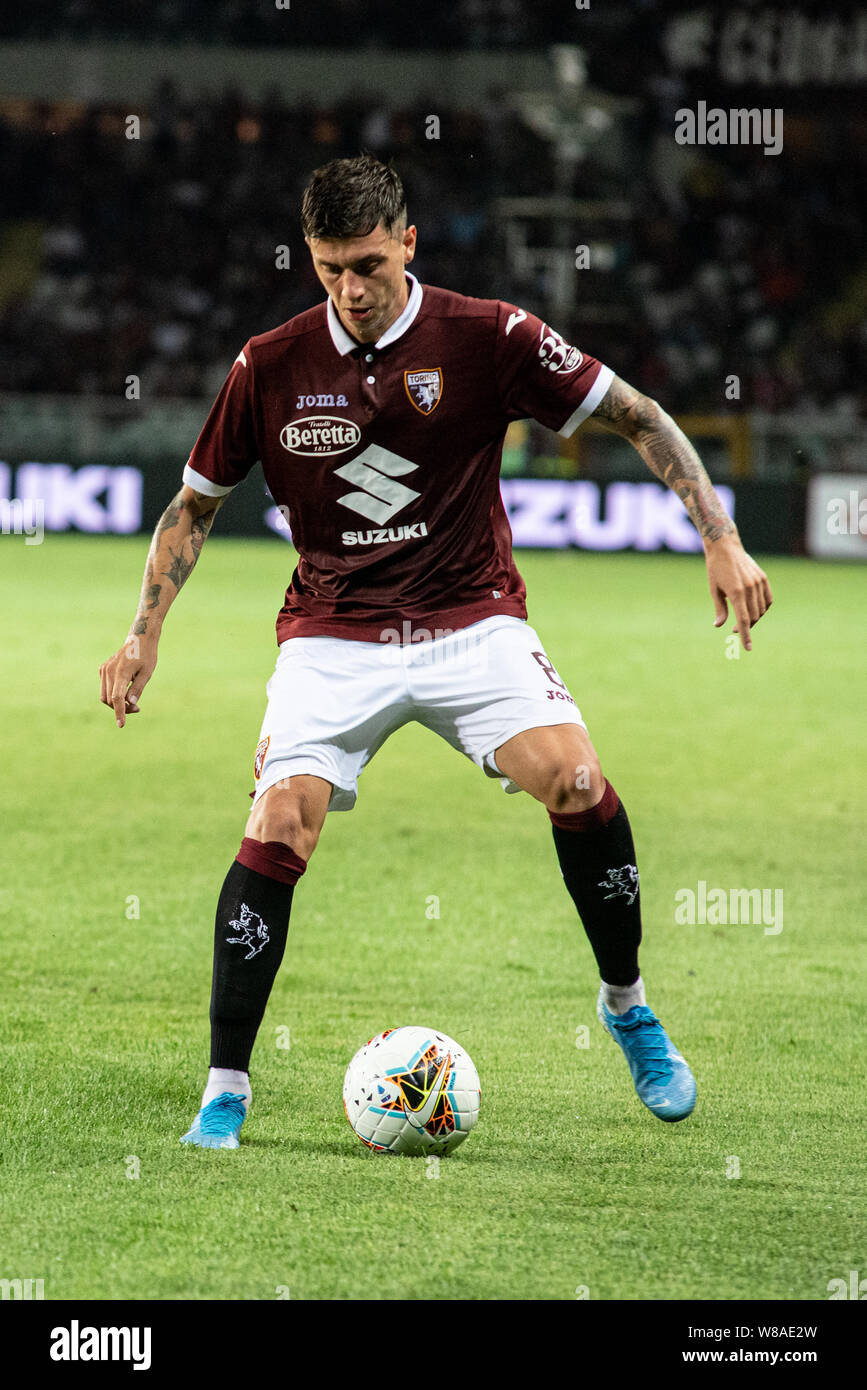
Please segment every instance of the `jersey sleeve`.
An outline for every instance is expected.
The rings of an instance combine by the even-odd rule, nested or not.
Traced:
[[[190,455],[183,474],[184,483],[205,495],[218,497],[227,495],[236,484],[244,479],[259,457],[254,425],[252,353],[248,342],[235,361],[217,397]]]
[[[569,437],[601,401],[614,378],[613,371],[594,358],[565,342],[562,336],[534,315],[507,303],[499,302],[495,359],[499,393],[509,419],[532,418],[564,437]]]

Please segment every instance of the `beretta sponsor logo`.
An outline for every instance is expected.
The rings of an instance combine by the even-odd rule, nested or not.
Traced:
[[[353,448],[361,439],[361,430],[353,421],[331,416],[307,416],[286,424],[280,434],[281,445],[289,451],[303,455],[339,454]]]

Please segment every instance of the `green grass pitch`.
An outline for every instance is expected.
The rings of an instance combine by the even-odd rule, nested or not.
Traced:
[[[647,997],[698,1075],[698,1109],[684,1124],[662,1125],[637,1102],[621,1052],[595,1022],[595,963],[558,873],[546,812],[526,796],[509,796],[433,735],[413,725],[394,736],[363,775],[357,810],[332,816],[296,898],[286,956],[253,1057],[254,1103],[238,1153],[189,1151],[177,1142],[195,1113],[206,1068],[213,906],[243,829],[266,684],[276,652],[272,623],[292,565],[286,545],[214,537],[169,618],[142,712],[121,733],[97,698],[97,667],[123,640],[136,599],[147,542],[50,536],[40,548],[7,536],[0,551],[3,608],[2,755],[0,1277],[44,1278],[46,1299],[573,1299],[584,1288],[592,1299],[826,1299],[828,1280],[866,1272],[863,1200],[863,895],[858,841],[863,761],[863,570],[784,558],[766,561],[777,602],[755,633],[755,651],[732,659],[713,621],[701,557],[520,554],[532,620],[581,707],[606,771],[632,816],[642,877]],[[422,1160],[370,1155],[350,1132],[341,1105],[347,1060],[373,1032],[409,1021],[435,1025],[466,1045],[482,1076],[482,1113],[473,1135],[435,1174]],[[759,925],[677,925],[674,894],[703,880],[711,887],[783,889],[784,930],[770,935]]]

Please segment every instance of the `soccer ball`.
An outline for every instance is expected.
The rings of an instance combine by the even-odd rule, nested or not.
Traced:
[[[411,1026],[386,1030],[368,1041],[353,1057],[347,1069],[343,1089],[344,1108],[351,1127],[362,1142],[375,1151],[415,1155],[446,1155],[462,1143],[477,1120],[480,1101],[480,1080],[471,1058],[453,1039],[433,1029]]]

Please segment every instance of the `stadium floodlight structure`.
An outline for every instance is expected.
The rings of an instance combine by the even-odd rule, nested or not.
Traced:
[[[510,102],[529,129],[552,146],[555,177],[551,193],[541,197],[504,197],[495,201],[495,215],[502,231],[508,262],[516,283],[535,297],[546,316],[568,334],[574,326],[579,246],[589,246],[589,268],[604,271],[614,266],[613,234],[634,214],[627,200],[577,198],[575,192],[580,165],[592,151],[599,160],[606,145],[615,159],[621,120],[639,109],[636,100],[616,97],[587,88],[584,54],[576,45],[556,45],[551,48],[552,82],[543,90],[514,92]],[[593,305],[582,300],[582,320],[617,319],[624,314],[621,306],[604,300]]]

